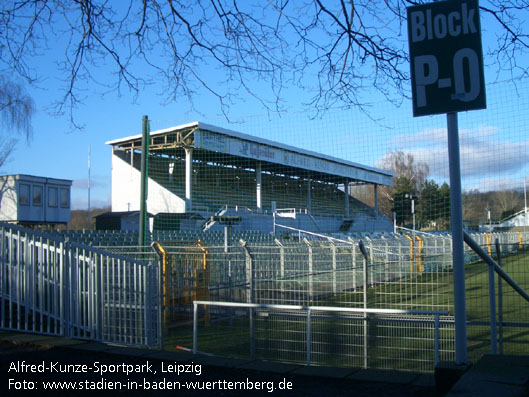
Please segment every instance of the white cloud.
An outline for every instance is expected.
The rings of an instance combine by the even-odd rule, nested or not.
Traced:
[[[465,190],[478,190],[481,192],[497,191],[510,190],[515,190],[522,191],[524,188],[523,179],[506,177],[500,178],[483,178],[478,180],[473,184],[468,185]]]
[[[500,139],[500,132],[496,127],[484,125],[471,129],[460,129],[460,148],[461,170],[462,177],[486,176],[491,174],[506,175],[520,170],[529,163],[529,139],[521,142],[513,142]],[[415,134],[401,135],[394,138],[395,147],[412,154],[416,160],[426,162],[430,168],[431,177],[447,178],[449,174],[447,140],[447,132],[445,128],[438,129],[427,129]]]
[[[88,207],[88,202],[87,198],[73,198],[72,201],[71,206],[73,210],[80,209],[85,211]],[[107,207],[111,205],[110,201],[108,200],[95,199],[91,198],[90,205],[91,209]]]
[[[86,190],[88,187],[88,178],[79,178],[81,179],[77,179],[73,180],[72,187],[73,189],[77,189]],[[107,187],[107,184],[101,181],[99,177],[95,177],[90,179],[90,187],[93,188],[103,188]]]

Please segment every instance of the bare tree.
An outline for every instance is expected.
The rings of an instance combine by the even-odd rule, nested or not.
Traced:
[[[47,0],[6,0],[0,4],[0,74],[22,78],[35,85],[42,76],[33,60],[46,61],[47,57],[58,62],[58,72],[63,78],[62,94],[55,104],[57,112],[72,112],[83,99],[84,89],[100,86],[101,92],[129,90],[139,95],[143,89],[155,83],[168,102],[183,97],[192,105],[197,96],[205,92],[216,98],[223,113],[228,117],[229,109],[241,96],[254,98],[270,111],[281,111],[285,108],[283,92],[285,88],[295,86],[307,92],[306,105],[318,111],[337,105],[367,106],[366,94],[376,90],[392,100],[399,101],[408,94],[408,65],[406,23],[406,7],[427,1],[397,0],[343,0],[336,2],[324,2],[320,0],[270,0],[266,2],[254,0],[152,0],[134,1],[81,0],[71,1]],[[483,25],[497,33],[497,40],[485,51],[501,72],[504,68],[517,75],[527,74],[528,66],[522,62],[529,47],[527,20],[529,8],[528,0],[481,0]],[[101,66],[111,67],[114,73],[111,77],[101,73]],[[55,60],[50,54],[59,54]]]
[[[511,189],[508,189],[504,187],[500,187],[500,190],[496,191],[492,196],[492,208],[494,211],[494,216],[499,220],[503,219],[515,213],[520,210],[524,207],[523,197],[521,193]]]
[[[412,154],[401,151],[390,151],[378,162],[377,166],[383,169],[391,172],[397,177],[406,177],[412,184],[414,191],[418,193],[427,180],[429,175],[429,165],[421,161],[416,161]]]
[[[397,182],[399,179],[409,181],[410,187],[410,194],[416,195],[420,194],[421,190],[428,178],[429,174],[429,166],[425,163],[421,161],[416,161],[412,154],[401,151],[390,151],[376,163],[377,167],[394,173],[394,182]],[[379,204],[381,212],[385,213],[386,215],[391,216],[394,205],[394,195],[395,191],[394,187],[385,186],[381,186],[379,190],[381,199]]]
[[[8,80],[4,77],[0,75],[0,120],[4,131],[0,134],[1,139],[0,146],[0,168],[3,166],[11,154],[18,141],[17,135],[25,135],[27,141],[31,137],[32,131],[31,123],[35,108],[33,100],[24,91],[21,85]]]

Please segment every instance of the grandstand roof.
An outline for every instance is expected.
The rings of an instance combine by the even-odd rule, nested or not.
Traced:
[[[263,171],[267,171],[303,177],[319,178],[337,183],[343,183],[345,178],[353,181],[383,185],[392,185],[393,174],[383,170],[292,146],[218,127],[201,122],[194,122],[151,132],[150,151],[161,151],[178,148],[194,148],[193,159],[228,164],[236,158],[254,159],[260,161]],[[142,134],[107,141],[106,144],[111,145],[116,149],[131,150],[140,150]]]

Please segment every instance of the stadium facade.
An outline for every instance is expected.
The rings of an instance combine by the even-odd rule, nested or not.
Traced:
[[[227,223],[235,230],[258,230],[270,233],[279,226],[318,232],[392,231],[391,221],[378,211],[378,186],[392,186],[393,174],[383,170],[199,122],[187,124],[150,132],[148,164],[148,188],[147,211],[154,216],[150,228],[182,230],[212,230],[224,228]],[[141,165],[142,134],[105,142],[112,147],[112,212],[138,211],[140,207]],[[351,185],[373,185],[375,207],[371,207],[348,195]]]

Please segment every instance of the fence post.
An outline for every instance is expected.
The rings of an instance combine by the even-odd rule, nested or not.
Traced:
[[[369,242],[369,260],[366,256],[366,261],[371,265],[366,267],[369,269],[371,273],[371,277],[370,278],[368,274],[367,276],[367,284],[365,285],[369,286],[370,281],[373,285],[376,280],[375,279],[375,263],[376,263],[374,255],[374,246],[373,241],[371,238],[367,237],[366,238]]]
[[[166,323],[165,319],[166,313],[165,301],[166,297],[164,273],[165,269],[162,263],[158,262],[157,264],[158,272],[158,286],[157,290],[159,299],[158,300],[158,335],[160,343],[160,349],[164,350],[165,345],[164,341],[165,335],[165,327]],[[164,259],[165,261],[165,254]]]
[[[337,257],[336,246],[332,243],[331,242],[332,250],[332,289],[333,297],[337,292],[337,288],[336,284],[337,280]]]
[[[497,354],[497,342],[496,319],[496,307],[495,284],[495,279],[494,270],[493,266],[488,265],[489,294],[490,317],[490,321],[491,349],[491,354]],[[496,239],[496,243],[498,246],[498,239]]]
[[[254,320],[255,322],[254,315],[254,308],[250,306],[249,310],[250,310],[249,314],[250,324],[250,355],[251,359],[255,359],[255,325]]]
[[[356,244],[352,244],[352,253],[351,251],[352,257],[352,280],[353,290],[356,291],[357,287],[357,282],[356,271],[357,273],[356,266]],[[350,236],[348,239],[351,243],[355,243],[354,242]]]
[[[280,257],[280,289],[281,301],[283,301],[284,296],[284,292],[285,286],[284,288],[285,272],[285,250],[283,244],[277,239],[274,240],[279,249]]]
[[[307,319],[306,340],[306,351],[307,355],[306,360],[307,366],[311,366],[311,310],[309,306],[307,309]]]
[[[254,279],[253,258],[247,246],[247,242],[241,239],[239,242],[245,253],[245,260],[246,280],[249,289],[249,293],[247,295],[247,303],[254,303]]]
[[[308,262],[309,269],[308,270],[309,276],[309,280],[308,293],[307,302],[310,302],[313,298],[313,248],[311,242],[304,238],[303,240],[304,242],[307,246],[309,251]]]
[[[499,345],[499,354],[503,356],[503,306],[502,279],[500,275],[498,275],[498,321],[499,325],[498,329]],[[496,246],[497,262],[500,267],[502,266],[501,259],[501,250],[497,239],[495,242]]]
[[[439,362],[439,358],[440,360],[439,354],[440,342],[439,344],[440,334],[439,325],[440,327],[439,314],[435,315],[434,316],[434,367],[435,365],[436,367]]]
[[[153,340],[153,317],[152,313],[153,301],[153,283],[154,279],[153,275],[152,266],[146,266],[146,279],[148,280],[146,286],[147,303],[145,307],[146,325],[148,329],[148,336],[147,345],[152,348]],[[122,266],[125,267],[125,264]]]
[[[402,249],[403,251],[402,245],[400,237],[397,241],[398,245],[398,260],[399,276],[399,280],[403,278],[403,256]]]
[[[70,288],[71,284],[70,273],[70,249],[68,239],[65,239],[65,243],[61,243],[61,254],[62,258],[61,275],[61,301],[62,333],[64,337],[70,337],[70,299],[71,290]]]
[[[95,302],[95,326],[96,340],[103,340],[102,325],[102,310],[103,306],[102,295],[103,286],[102,273],[103,255],[94,254],[93,262],[95,267]]]
[[[385,243],[385,259],[384,274],[384,278],[383,282],[387,282],[390,281],[391,276],[389,271],[390,267],[390,251],[389,244],[388,240],[383,237],[382,237]]]
[[[192,352],[193,354],[197,354],[198,324],[198,306],[195,301],[194,303],[193,301],[193,345]]]
[[[246,258],[246,278],[249,285],[249,293],[247,297],[248,303],[254,303],[255,298],[254,293],[254,281],[253,262],[253,258],[247,246],[247,242],[241,239],[239,242],[245,252]],[[254,308],[249,308],[250,334],[250,354],[252,359],[256,358],[255,357],[255,337],[254,314]]]
[[[368,255],[366,249],[362,240],[359,240],[359,246],[360,250],[363,256],[363,305],[364,309],[368,309],[368,285],[369,281],[368,276]],[[364,342],[363,351],[364,361],[363,365],[366,370],[368,367],[369,344],[368,341],[368,316],[367,311],[364,311],[364,318],[363,323],[364,327]]]

